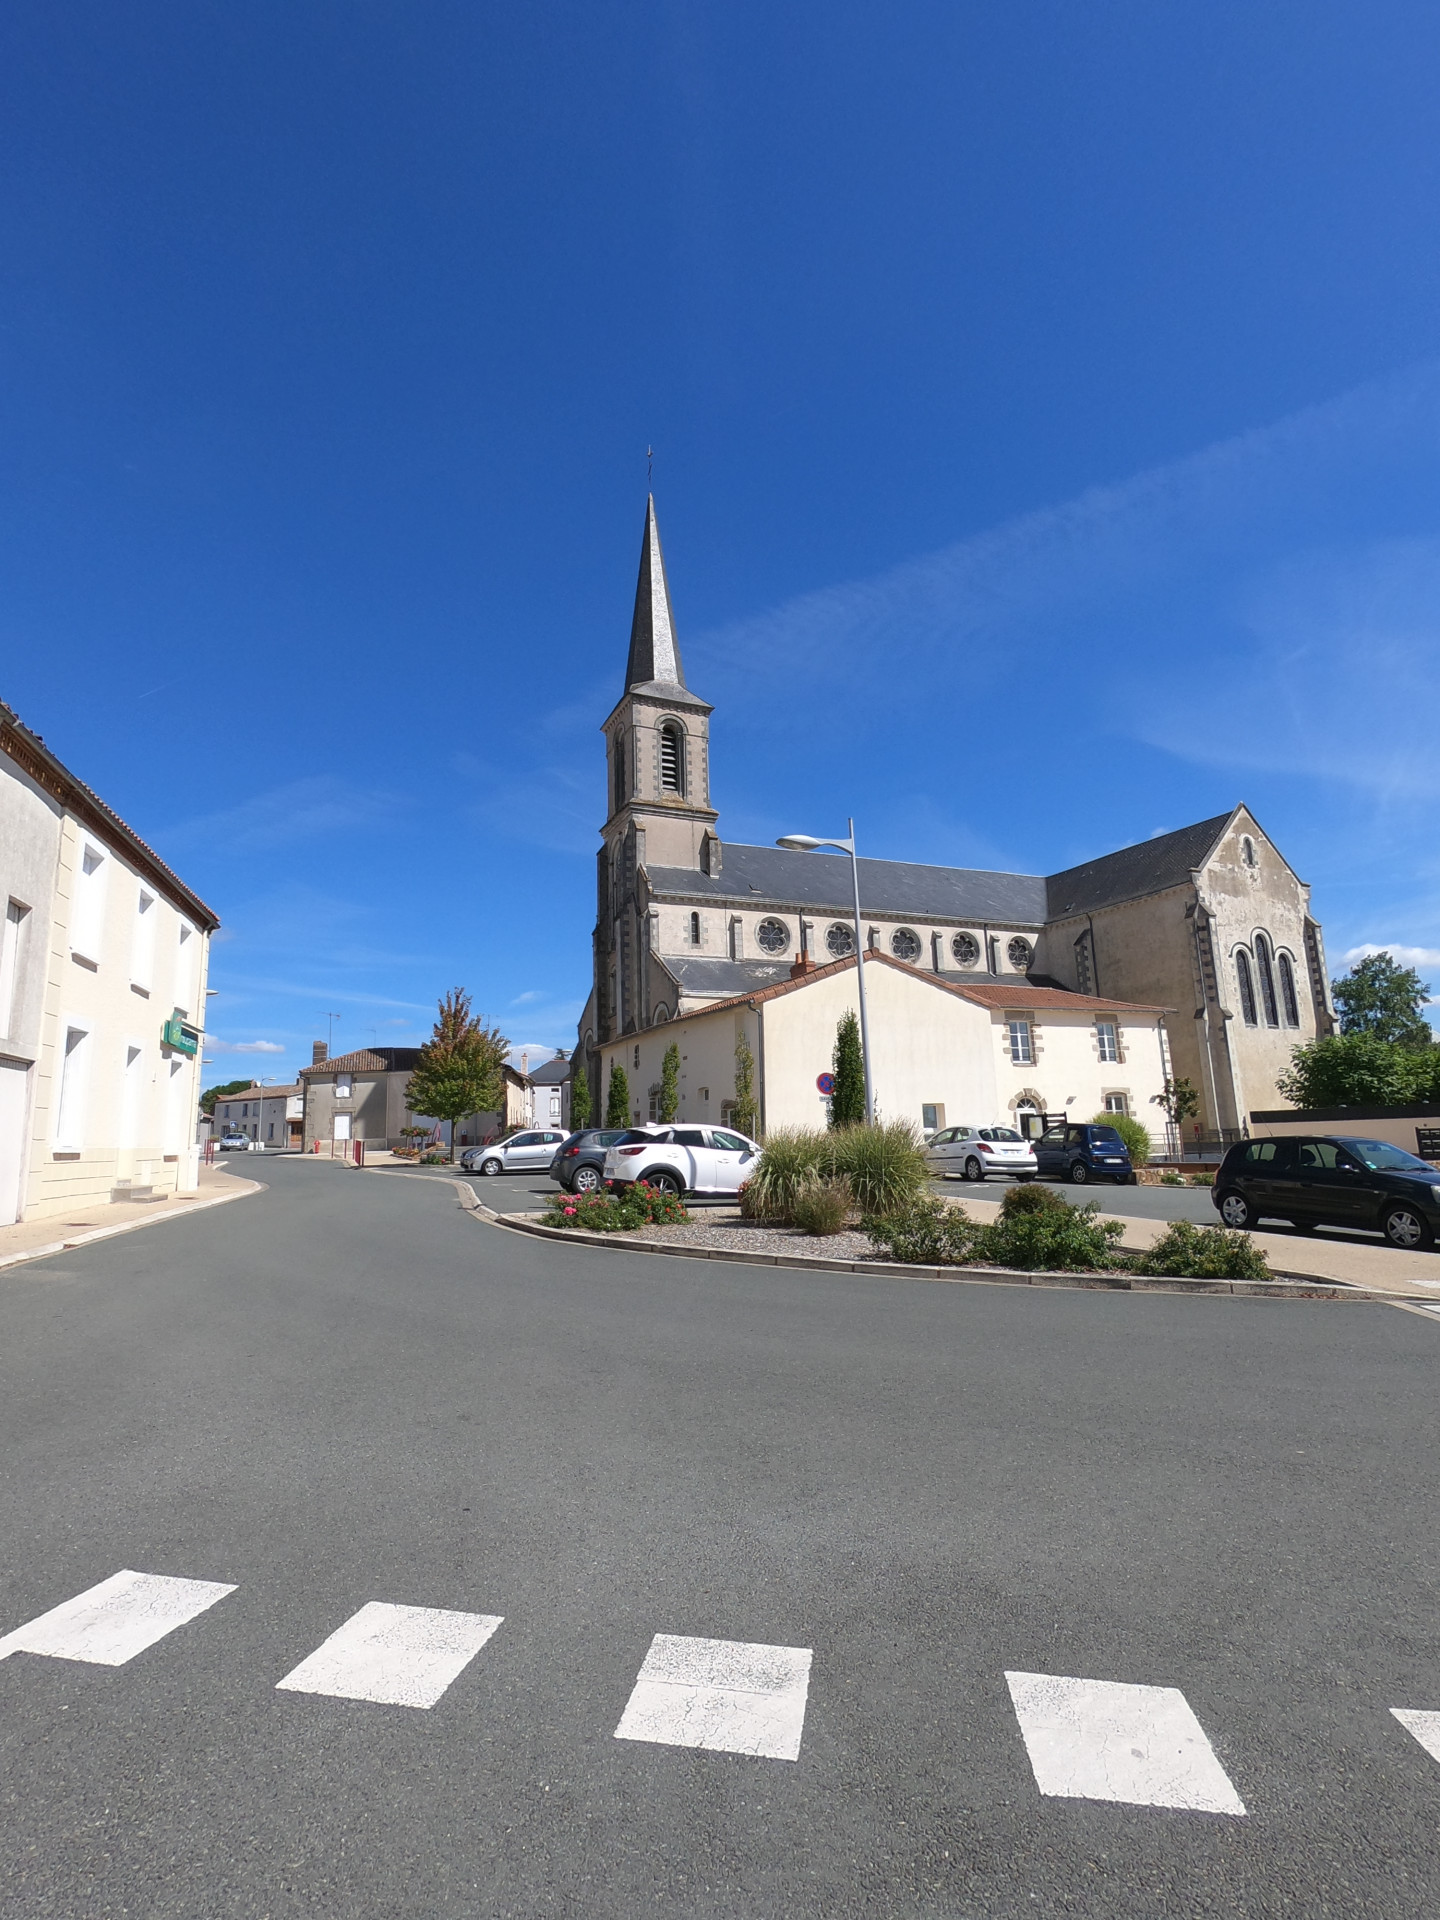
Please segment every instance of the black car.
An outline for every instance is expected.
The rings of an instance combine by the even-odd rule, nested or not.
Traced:
[[[1389,1143],[1347,1135],[1248,1140],[1231,1148],[1221,1164],[1211,1196],[1224,1224],[1237,1229],[1252,1229],[1264,1216],[1285,1219],[1304,1230],[1323,1224],[1381,1231],[1396,1248],[1413,1249],[1432,1246],[1440,1220],[1440,1172],[1423,1160]]]
[[[1050,1125],[1034,1144],[1038,1171],[1042,1177],[1047,1175],[1081,1183],[1108,1177],[1119,1184],[1134,1184],[1136,1179],[1127,1148],[1117,1130],[1109,1125],[1059,1123]]]
[[[607,1148],[620,1139],[626,1130],[621,1128],[594,1130],[580,1130],[570,1135],[558,1149],[549,1165],[549,1175],[568,1192],[590,1192],[598,1190],[603,1183],[603,1171]]]

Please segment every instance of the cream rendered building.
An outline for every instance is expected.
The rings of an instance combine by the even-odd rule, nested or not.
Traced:
[[[0,953],[0,1222],[51,1217],[104,1202],[195,1189],[199,1172],[195,1122],[210,935],[219,921],[120,818],[66,768],[7,706],[0,705],[0,897],[6,909]]]
[[[1295,1046],[1333,1030],[1321,930],[1310,910],[1309,892],[1244,806],[1048,877],[873,860],[859,862],[865,948],[949,986],[993,990],[1019,1006],[1026,987],[1164,1008],[1169,1070],[1193,1084],[1202,1106],[1185,1130],[1213,1141],[1244,1130],[1248,1111],[1283,1105],[1275,1083]],[[605,723],[608,810],[598,859],[592,988],[579,1025],[576,1070],[588,1072],[596,1112],[603,1112],[606,1065],[629,1040],[631,1084],[643,1112],[651,1084],[633,1064],[637,1036],[708,1007],[755,997],[803,972],[851,957],[855,946],[848,862],[831,855],[722,843],[711,798],[708,728],[712,707],[686,686],[652,498],[647,507],[624,693]],[[1155,1088],[1125,1093],[1127,1109],[1157,1133],[1164,1128]],[[1017,1115],[1023,1106],[1012,1093],[997,1114],[962,1116],[977,1123]],[[888,1038],[876,1032],[877,1084]]]

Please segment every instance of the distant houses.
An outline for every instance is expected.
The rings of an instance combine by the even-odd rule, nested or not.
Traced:
[[[369,1147],[395,1149],[409,1144],[406,1128],[426,1126],[445,1138],[449,1129],[427,1116],[413,1114],[405,1105],[410,1079],[421,1050],[414,1047],[367,1047],[330,1059],[325,1043],[316,1041],[311,1065],[299,1071],[303,1113],[297,1142],[307,1151],[329,1151],[334,1143],[365,1142]],[[504,1108],[463,1117],[456,1125],[456,1146],[479,1145],[514,1129],[535,1124],[564,1124],[568,1111],[568,1063],[561,1054],[531,1075],[504,1065]],[[226,1097],[242,1106],[257,1104],[254,1091]]]

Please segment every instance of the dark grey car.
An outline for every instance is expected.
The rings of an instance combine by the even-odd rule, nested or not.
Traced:
[[[594,1192],[603,1184],[603,1171],[607,1148],[619,1139],[626,1130],[622,1128],[581,1130],[570,1135],[559,1148],[550,1163],[548,1173],[568,1192]]]
[[[1440,1223],[1440,1171],[1418,1157],[1386,1142],[1348,1136],[1295,1137],[1244,1141],[1231,1148],[1220,1167],[1211,1198],[1226,1226],[1248,1230],[1265,1217],[1283,1218],[1304,1229],[1323,1224],[1380,1231],[1397,1248],[1414,1249],[1433,1246]]]

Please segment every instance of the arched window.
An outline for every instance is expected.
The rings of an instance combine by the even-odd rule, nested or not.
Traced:
[[[690,940],[692,945],[698,946],[701,942],[701,928],[700,915],[698,911],[692,911],[690,915]]]
[[[1249,1026],[1257,1025],[1256,1003],[1251,965],[1249,955],[1244,949],[1239,949],[1235,956],[1241,1011],[1244,1023]]]
[[[1244,836],[1241,843],[1242,855],[1243,860],[1247,867],[1253,868],[1257,866],[1258,862],[1253,840],[1248,836]]]
[[[1278,966],[1280,982],[1281,1002],[1285,1025],[1293,1027],[1299,1027],[1299,1013],[1293,960],[1286,952],[1278,954]]]
[[[614,744],[614,811],[619,812],[624,805],[627,797],[625,770],[625,751],[623,737],[617,737]]]
[[[1266,1024],[1273,1027],[1279,1025],[1270,945],[1266,936],[1257,933],[1254,940],[1254,948],[1259,979],[1261,1003]]]
[[[662,792],[684,795],[684,744],[682,732],[677,722],[667,721],[660,728],[660,784]]]

